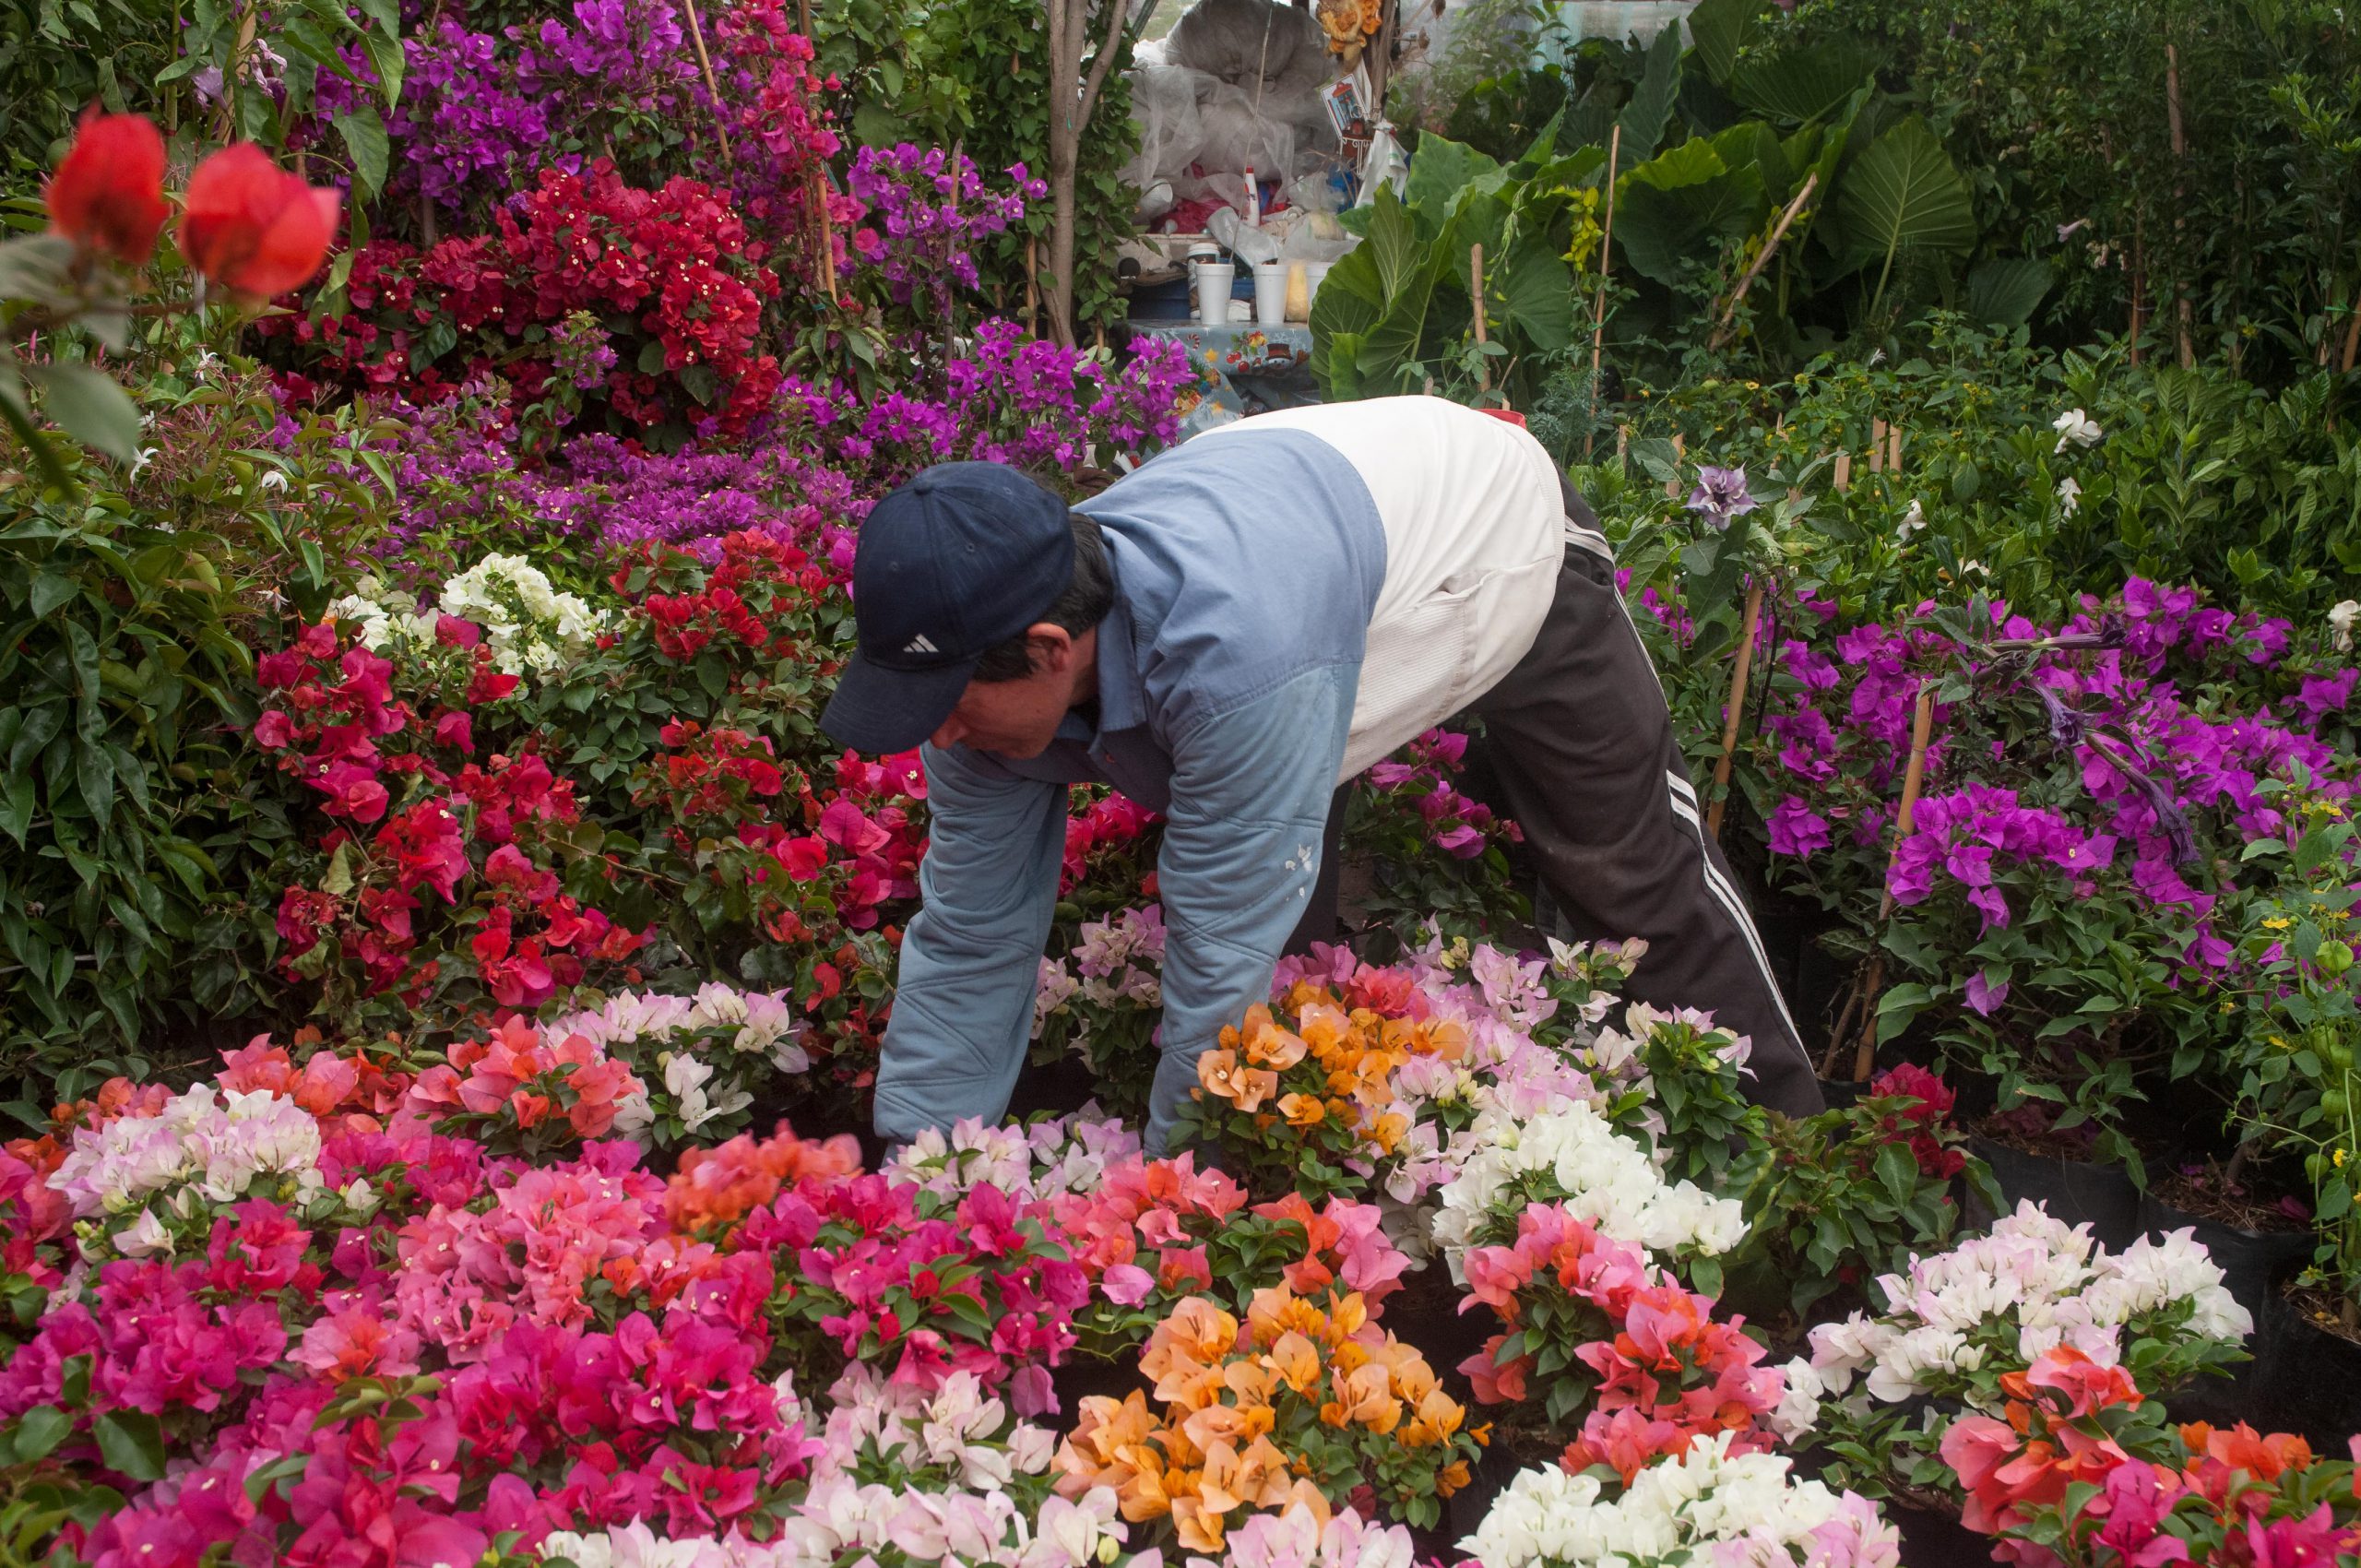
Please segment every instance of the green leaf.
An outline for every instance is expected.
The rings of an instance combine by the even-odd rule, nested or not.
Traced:
[[[2048,262],[2033,258],[1993,258],[1977,264],[1968,274],[1964,303],[1965,314],[1974,319],[1992,326],[2013,327],[2026,325],[2054,282],[2054,274]]]
[[[125,390],[110,376],[92,366],[71,362],[24,366],[25,374],[44,390],[47,415],[72,436],[127,467],[136,461],[141,427],[139,411]]]
[[[1560,255],[1543,236],[1529,232],[1519,235],[1489,284],[1488,310],[1497,309],[1537,350],[1561,350],[1573,340],[1576,316],[1573,275]]]
[[[1438,232],[1455,207],[1471,189],[1498,185],[1501,166],[1486,153],[1430,133],[1421,137],[1410,165],[1405,197],[1419,232],[1430,237]]]
[[[1765,7],[1762,0],[1704,0],[1688,16],[1689,28],[1695,43],[1696,53],[1708,77],[1717,84],[1728,84],[1742,49],[1759,41],[1765,31],[1762,19]]]
[[[387,108],[391,109],[398,102],[407,63],[403,46],[397,30],[380,31],[374,29],[362,38],[363,47],[379,79],[381,94]]]
[[[11,1435],[16,1463],[26,1464],[44,1458],[54,1450],[73,1430],[72,1419],[53,1406],[41,1405],[27,1410],[18,1419]]]
[[[1855,39],[1833,38],[1811,46],[1788,52],[1773,59],[1750,61],[1738,67],[1731,82],[1731,93],[1740,103],[1772,119],[1793,124],[1811,123],[1836,110],[1870,79],[1883,55],[1875,46]]]
[[[1619,118],[1621,133],[1620,157],[1628,162],[1652,158],[1662,142],[1679,89],[1682,52],[1680,30],[1676,26],[1664,28],[1648,52],[1643,77]]]
[[[142,1412],[120,1408],[99,1415],[92,1423],[92,1430],[107,1467],[127,1478],[138,1481],[156,1481],[163,1477],[167,1454],[157,1418]]]
[[[375,109],[364,106],[337,115],[333,123],[343,139],[355,176],[366,196],[373,198],[384,189],[389,164],[389,142],[386,128]]]
[[[1897,1205],[1906,1205],[1917,1182],[1918,1167],[1907,1145],[1901,1143],[1886,1143],[1880,1147],[1875,1163],[1875,1170],[1880,1183]]]
[[[1914,114],[1885,133],[1857,157],[1845,173],[1834,200],[1828,240],[1838,257],[1841,274],[1876,263],[1880,268],[1872,310],[1881,299],[1896,257],[1905,251],[1960,256],[1975,246],[1978,232],[1969,187],[1923,119]]]
[[[1631,170],[1620,184],[1615,237],[1631,266],[1654,280],[1669,286],[1681,282],[1700,265],[1711,267],[1715,245],[1738,243],[1756,229],[1769,204],[1757,169],[1729,170],[1710,142],[1698,138]]]

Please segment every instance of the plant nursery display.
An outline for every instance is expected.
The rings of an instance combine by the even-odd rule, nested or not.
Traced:
[[[1705,999],[1653,992],[1673,934],[1589,926],[1515,814],[1512,751],[1474,715],[1418,714],[1409,743],[1335,787],[1314,917],[1195,1056],[1170,1138],[1149,1126],[1167,1019],[1214,942],[1187,894],[1186,814],[1082,784],[1037,813],[1044,934],[987,955],[1035,986],[1009,1110],[883,1142],[872,1120],[916,919],[957,838],[941,753],[848,751],[821,723],[859,646],[853,575],[880,500],[939,463],[1000,463],[1076,505],[1224,416],[1223,342],[1127,327],[1156,288],[1124,182],[1171,18],[1104,1],[664,0],[46,6],[9,0],[0,68],[0,1568],[1870,1568],[2361,1564],[2361,392],[2355,19],[2328,4],[1952,7],[1709,0],[1641,40],[1494,3],[1326,5],[1300,23],[1349,154],[1338,180],[1230,181],[1342,236],[1273,397],[1448,397],[1520,422],[1593,513],[1613,559],[1572,567],[1643,644],[1674,723],[1673,814],[1757,927],[1827,1109],[1793,1116],[1753,1103],[1769,1059]],[[1360,590],[1306,569],[1276,587],[1304,615]],[[1260,28],[1253,6],[1199,0],[1180,25]],[[1296,771],[1313,738],[1284,736],[1239,766]],[[1251,503],[1278,482],[1241,457],[1219,478]]]

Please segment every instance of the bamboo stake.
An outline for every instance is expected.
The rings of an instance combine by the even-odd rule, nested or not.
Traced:
[[[1619,168],[1620,126],[1619,122],[1611,130],[1607,181],[1608,203],[1599,251],[1599,279],[1595,297],[1590,386],[1595,417],[1600,388],[1606,297],[1611,263],[1611,243],[1615,211],[1617,176]],[[1595,434],[1595,418],[1593,431],[1585,435],[1584,458],[1588,461]]]
[[[695,0],[685,0],[685,10],[694,48],[712,104],[716,133],[725,167],[734,172],[734,159],[726,125],[725,108],[709,56]],[[808,13],[805,28],[808,35]]]
[[[1025,248],[1025,315],[1028,331],[1038,331],[1038,237],[1027,235]]]
[[[1708,351],[1717,351],[1726,344],[1734,329],[1736,314],[1751,284],[1764,269],[1788,228],[1798,215],[1816,184],[1818,176],[1815,171],[1807,180],[1779,218],[1762,248],[1735,288],[1708,344]]]
[[[813,190],[813,205],[819,238],[819,265],[814,274],[825,280],[827,307],[833,310],[838,298],[833,226],[827,205],[828,187],[825,168],[816,160],[809,175]],[[800,30],[816,47],[813,33],[810,0],[799,0]]]
[[[1676,467],[1685,459],[1685,441],[1682,435],[1676,434],[1671,439],[1676,459]],[[1666,493],[1669,496],[1679,497],[1680,488],[1679,480],[1676,478],[1666,481]]]
[[[1722,748],[1714,774],[1714,798],[1708,809],[1707,835],[1717,842],[1733,771],[1735,754],[1756,642],[1760,631],[1763,592],[1763,584],[1759,579],[1750,585],[1745,601],[1743,636],[1737,647],[1722,738]]]
[[[1473,303],[1473,327],[1475,342],[1480,351],[1487,344],[1487,337],[1482,247],[1479,242],[1470,245],[1471,296]],[[1485,359],[1479,352],[1478,364],[1479,394],[1489,394],[1489,369]]]
[[[1916,804],[1923,785],[1926,757],[1930,741],[1935,691],[1931,683],[1921,683],[1914,715],[1912,742],[1896,820],[1895,856],[1911,833]],[[1865,1081],[1869,1077],[1877,1042],[1878,1001],[1883,980],[1883,953],[1881,947],[1872,957],[1869,978],[1864,989],[1862,1032],[1857,1044],[1854,1068],[1855,1081]],[[1896,906],[1890,885],[1881,899],[1879,921],[1880,936]]]
[[[2176,162],[2175,200],[2175,231],[2177,235],[2185,231],[2184,187],[2180,174],[2185,172],[2188,149],[2184,128],[2177,47],[2167,42],[2166,102],[2171,149]],[[2178,361],[2183,369],[2192,368],[2194,362],[2193,331],[2193,309],[2187,279],[2177,272],[2174,286],[2176,299]]]

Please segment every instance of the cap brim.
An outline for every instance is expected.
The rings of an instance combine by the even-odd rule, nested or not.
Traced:
[[[975,660],[918,671],[888,669],[856,652],[843,670],[836,689],[822,716],[821,726],[834,740],[859,752],[891,754],[910,750],[932,735],[951,715],[973,675]]]

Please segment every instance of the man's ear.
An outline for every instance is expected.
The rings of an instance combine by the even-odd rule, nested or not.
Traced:
[[[1051,623],[1044,622],[1032,624],[1026,631],[1029,659],[1036,672],[1062,674],[1072,670],[1074,664],[1074,635],[1065,628]]]

